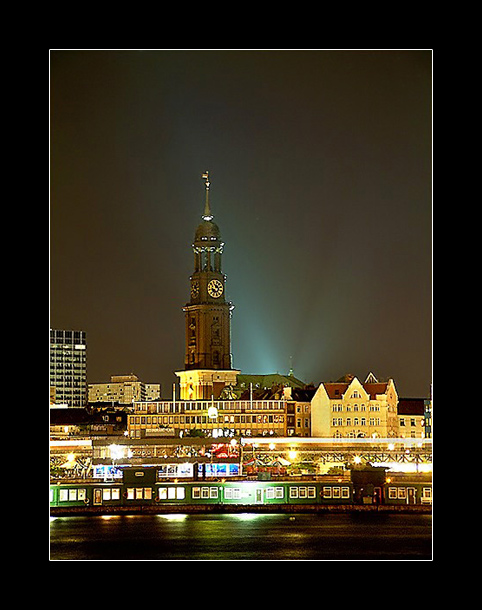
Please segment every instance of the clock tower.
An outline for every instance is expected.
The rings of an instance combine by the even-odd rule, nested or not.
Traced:
[[[210,183],[208,172],[202,175],[205,180],[205,204],[201,222],[196,230],[192,246],[194,254],[194,271],[190,278],[190,301],[183,308],[185,315],[185,371],[176,372],[180,379],[181,399],[188,400],[197,400],[217,398],[226,385],[235,385],[239,371],[232,369],[230,326],[231,313],[234,308],[233,304],[225,300],[225,289],[226,277],[222,272],[222,258],[224,245],[219,228],[213,221],[209,198]]]

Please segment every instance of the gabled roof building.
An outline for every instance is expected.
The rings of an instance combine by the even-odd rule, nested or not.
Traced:
[[[354,376],[347,376],[336,382],[326,382],[320,384],[311,402],[311,435],[315,437],[363,438],[385,438],[398,436],[398,422],[397,409],[398,397],[393,379],[380,383],[371,372],[363,384]]]

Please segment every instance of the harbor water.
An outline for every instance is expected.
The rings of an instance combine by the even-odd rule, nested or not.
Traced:
[[[204,514],[122,515],[51,517],[50,528],[50,560],[430,560],[432,552],[432,515],[402,514],[265,514],[242,513],[220,515]]]

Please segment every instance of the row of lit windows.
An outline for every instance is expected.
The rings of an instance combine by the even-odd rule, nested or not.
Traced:
[[[399,421],[399,425],[403,427],[410,425],[410,426],[414,427],[418,424],[417,423],[415,418],[400,418]],[[424,426],[424,420],[420,418],[420,424]]]
[[[189,401],[179,401],[177,402],[135,403],[134,407],[136,412],[163,413],[184,413],[190,411],[206,411],[213,406],[218,410],[227,411],[266,410],[284,410],[285,405],[284,401]]]
[[[332,404],[332,412],[340,412],[345,411],[349,412],[353,411],[355,412],[362,411],[366,411],[366,407],[365,404],[357,405],[359,404],[350,405],[336,404]],[[368,411],[380,411],[380,406],[377,404],[370,404]]]
[[[407,490],[410,489],[414,493],[416,488],[396,487],[389,487],[388,494],[389,499],[407,499]],[[432,487],[423,487],[422,490],[422,499],[427,500],[431,500],[432,496]]]
[[[355,417],[352,424],[352,418],[346,418],[346,421],[342,418],[332,418],[332,426],[352,426],[352,425],[356,426],[360,425],[365,427],[367,424],[367,419],[364,417],[359,418]],[[375,418],[371,417],[373,418],[369,418],[369,425],[371,426],[380,425],[380,418]]]
[[[129,416],[130,426],[137,425],[164,425],[183,424],[230,423],[258,423],[262,424],[273,423],[284,423],[284,415],[221,415],[216,418],[211,418],[207,416],[179,416]]]
[[[158,500],[184,500],[186,496],[185,487],[181,486],[158,487]],[[316,499],[316,488],[312,486],[290,486],[288,496],[292,499]],[[219,499],[219,488],[215,486],[194,486],[192,490],[192,499]],[[86,488],[80,489],[59,489],[59,502],[76,501],[87,501]],[[126,500],[153,500],[153,489],[149,487],[129,487],[126,491]],[[350,497],[350,488],[346,486],[323,486],[322,493],[324,498],[345,499]],[[120,500],[120,488],[104,488],[95,492],[102,493],[102,501]],[[284,499],[284,487],[278,486],[264,488],[265,499]],[[235,487],[225,487],[224,492],[224,499],[242,499],[242,489]],[[390,487],[389,492],[389,499],[406,499],[406,487]],[[431,488],[423,488],[423,494],[424,498],[431,498]],[[53,490],[50,489],[50,501],[53,502]]]

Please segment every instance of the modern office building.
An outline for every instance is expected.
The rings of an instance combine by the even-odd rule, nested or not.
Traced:
[[[66,405],[70,407],[83,407],[86,403],[86,356],[87,348],[85,331],[77,330],[62,330],[50,329],[50,378],[51,396],[56,405]]]

